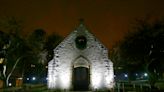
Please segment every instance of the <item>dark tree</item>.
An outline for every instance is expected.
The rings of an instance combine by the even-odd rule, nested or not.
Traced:
[[[40,81],[41,83],[41,78],[42,78],[45,72],[45,66],[47,62],[46,55],[47,57],[47,52],[44,48],[45,43],[46,39],[46,34],[45,30],[41,29],[37,29],[35,30],[30,34],[29,35],[27,39],[27,43],[30,50],[31,51],[31,55],[26,63],[25,68],[26,66],[25,73],[25,77],[34,76],[36,76],[39,83]]]
[[[4,80],[6,76],[5,71],[6,73],[5,69],[6,71],[6,60],[5,62],[6,58],[6,49],[8,48],[9,42],[9,36],[5,33],[1,31],[0,32],[0,79],[3,80]]]
[[[37,29],[35,30],[29,35],[27,40],[29,48],[30,48],[33,56],[31,57],[34,59],[29,60],[31,61],[27,63],[25,67],[27,67],[25,72],[26,74],[25,76],[27,77],[31,75],[32,77],[32,75],[37,77],[38,83],[41,83],[43,79],[41,78],[45,78],[47,75],[47,71],[46,67],[48,63],[48,61],[52,59],[53,55],[53,50],[58,44],[61,40],[61,36],[57,35],[58,34],[53,34],[46,36],[46,32],[42,29]]]
[[[22,23],[20,21],[13,17],[8,17],[4,20],[1,20],[0,23],[0,29],[3,30],[4,33],[1,32],[3,36],[1,36],[1,48],[0,46],[1,51],[4,50],[5,54],[4,53],[5,63],[6,61],[5,66],[7,66],[7,69],[4,70],[6,70],[4,75],[5,75],[6,86],[8,86],[8,82],[10,78],[13,74],[14,71],[17,70],[18,70],[16,76],[17,74],[20,78],[20,72],[22,72],[18,63],[24,59],[24,57],[28,55],[27,52],[27,47],[24,37],[23,39],[20,33],[21,33],[22,30],[23,31]],[[3,35],[4,34],[6,35]],[[5,45],[2,45],[3,44]]]
[[[54,54],[53,49],[55,49],[55,48],[59,43],[60,42],[61,42],[63,38],[60,36],[54,33],[50,35],[49,35],[46,40],[45,48],[48,52],[47,57],[47,61],[50,61],[53,57]]]
[[[119,56],[121,61],[124,66],[127,66],[130,72],[132,72],[141,69],[147,71],[149,79],[150,85],[153,87],[155,83],[159,77],[163,72],[164,71],[163,66],[164,68],[164,64],[162,61],[164,60],[163,56],[164,58],[164,21],[158,20],[157,20],[153,22],[148,22],[148,20],[144,20],[138,19],[140,20],[137,20],[134,28],[128,33],[127,34],[122,42],[120,42],[117,48],[119,48],[119,51],[116,53],[119,53]]]
[[[39,63],[37,62],[41,63],[45,63],[46,59],[45,57],[46,53],[46,50],[45,52],[44,48],[46,37],[46,32],[42,29],[37,29],[33,31],[28,37],[27,41],[28,45],[32,51],[32,52],[36,59],[36,60],[37,61],[33,60],[34,62],[32,63]]]

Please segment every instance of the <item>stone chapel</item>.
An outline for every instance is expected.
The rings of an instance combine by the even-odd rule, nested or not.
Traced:
[[[48,63],[48,88],[51,89],[69,90],[80,91],[109,90],[113,88],[114,86],[114,77],[113,64],[109,58],[108,57],[108,51],[106,47],[92,34],[90,33],[84,24],[85,23],[80,23],[79,26],[54,49],[54,56],[52,60]]]

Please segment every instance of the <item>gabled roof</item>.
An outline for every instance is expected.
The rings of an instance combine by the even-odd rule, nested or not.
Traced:
[[[82,35],[86,36],[88,38],[93,39],[100,44],[105,48],[108,49],[93,35],[92,33],[88,31],[88,29],[84,23],[84,21],[80,21],[79,26],[75,28],[75,30],[70,33],[59,45],[59,46],[55,47],[58,48],[60,46],[61,48],[61,45],[65,43],[66,41],[69,42],[68,40],[72,39],[75,39],[75,37]],[[75,40],[73,40],[73,41],[74,41]]]

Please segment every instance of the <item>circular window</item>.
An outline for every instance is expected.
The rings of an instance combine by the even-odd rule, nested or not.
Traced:
[[[86,37],[82,36],[78,36],[75,40],[76,43],[76,47],[81,50],[85,49],[86,47],[87,41]]]

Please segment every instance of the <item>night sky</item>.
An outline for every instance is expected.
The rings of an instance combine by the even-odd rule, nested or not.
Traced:
[[[152,15],[150,16],[157,17],[164,16],[164,0],[0,0],[0,18],[4,17],[5,16],[13,16],[20,19],[24,21],[24,31],[28,33],[38,28],[42,28],[49,34],[53,33],[53,32],[57,33],[62,36],[65,37],[72,31],[74,30],[79,23],[79,19],[82,18],[84,19],[84,22],[88,28],[106,47],[111,48],[112,45],[117,41],[123,38],[129,27],[130,23],[132,23],[133,22],[135,18],[141,18],[147,15]]]

